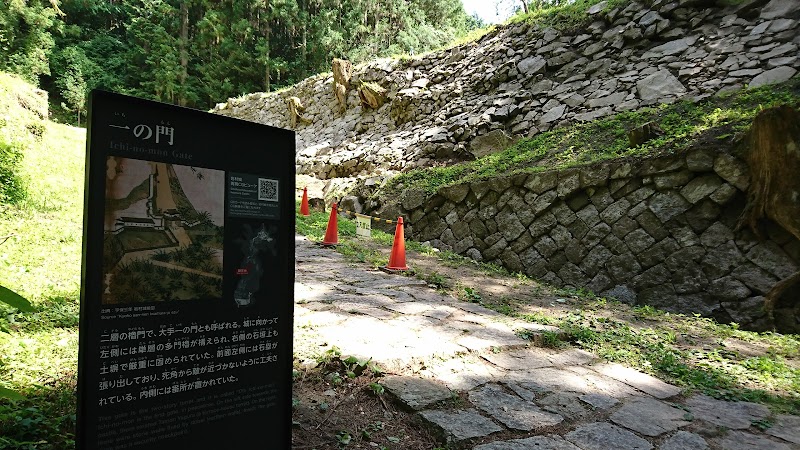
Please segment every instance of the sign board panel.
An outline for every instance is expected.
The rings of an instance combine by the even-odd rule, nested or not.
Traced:
[[[77,449],[148,449],[291,448],[291,380],[294,262],[294,132],[207,113],[95,90],[90,99],[86,173],[78,386]]]
[[[356,235],[363,237],[371,237],[371,217],[369,216],[359,214],[355,213],[356,221]]]

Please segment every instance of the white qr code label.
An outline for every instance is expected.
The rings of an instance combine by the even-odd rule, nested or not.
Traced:
[[[278,202],[278,180],[267,179],[263,178],[258,178],[258,200],[263,201]]]

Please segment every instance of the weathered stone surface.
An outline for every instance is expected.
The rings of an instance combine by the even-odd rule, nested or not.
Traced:
[[[771,0],[768,4],[761,9],[760,19],[767,20],[779,18],[783,17],[787,17],[791,14],[797,12],[797,4],[791,0]]]
[[[502,130],[493,130],[485,134],[477,136],[470,142],[469,151],[476,159],[484,156],[504,150],[515,142],[513,138],[509,136]]]
[[[651,376],[627,367],[616,364],[599,364],[591,367],[597,372],[612,378],[623,382],[633,387],[651,395],[659,399],[665,399],[679,394],[681,390],[677,387],[663,382]]]
[[[545,59],[539,56],[533,56],[522,60],[516,65],[520,73],[526,76],[531,76],[541,72],[546,68],[547,62]]]
[[[662,223],[668,221],[674,217],[688,210],[691,205],[682,197],[677,193],[673,191],[667,191],[669,192],[657,193],[650,198],[648,206],[651,211],[655,214]]]
[[[541,398],[535,402],[546,411],[559,415],[569,420],[576,420],[587,416],[590,412],[584,404],[578,399],[578,394],[572,393],[554,393]]]
[[[721,437],[711,441],[715,443],[721,448],[727,450],[791,450],[790,446],[784,443],[774,441],[768,438],[740,431],[731,431]]]
[[[597,422],[580,426],[565,436],[567,440],[585,450],[629,449],[646,450],[654,448],[650,443],[630,432],[616,426],[602,422]]]
[[[708,448],[708,445],[702,437],[696,434],[685,431],[678,431],[678,432],[666,439],[659,448],[659,450],[703,450]]]
[[[581,450],[557,435],[551,435],[549,436],[536,436],[524,439],[511,440],[507,441],[500,441],[476,446],[472,450],[528,450],[532,449],[541,450]]]
[[[620,402],[611,395],[599,393],[592,393],[579,396],[579,399],[590,405],[594,408],[603,410],[608,409]]]
[[[473,438],[488,436],[493,433],[503,431],[502,428],[489,419],[481,415],[475,410],[428,410],[419,412],[421,416],[441,428],[448,435],[448,440],[457,442]]]
[[[648,398],[636,398],[627,402],[609,417],[616,424],[647,436],[656,436],[673,431],[690,423],[684,417],[685,411],[679,409],[654,399]]]
[[[780,83],[788,80],[796,74],[797,70],[791,67],[785,66],[781,66],[766,71],[753,78],[749,86],[752,88],[759,87],[765,85]]]
[[[603,293],[604,296],[614,298],[621,302],[626,304],[633,305],[637,303],[637,293],[625,285],[618,285]]]
[[[722,180],[717,175],[710,174],[693,179],[680,191],[684,198],[689,202],[694,204],[715,192],[722,184]]]
[[[532,348],[523,350],[515,350],[506,352],[492,353],[483,355],[483,358],[498,366],[509,370],[528,371],[554,365],[549,358],[552,353],[540,348]]]
[[[746,429],[750,427],[753,421],[764,419],[769,416],[769,411],[765,406],[747,402],[730,402],[721,400],[717,400],[701,394],[696,394],[686,400],[686,405],[696,420],[703,420],[719,426],[731,429]]]
[[[637,88],[639,95],[642,100],[654,100],[666,97],[677,96],[681,96],[687,93],[686,89],[680,81],[676,78],[667,70],[661,70],[650,75],[637,83]]]
[[[714,171],[721,177],[740,190],[745,191],[749,185],[749,180],[748,169],[745,163],[731,155],[723,153],[717,156],[714,163]]]
[[[530,431],[537,428],[555,425],[563,421],[562,416],[544,411],[534,404],[514,395],[506,393],[498,384],[488,384],[480,388],[474,390],[469,393],[469,400],[476,406],[489,414],[495,419],[512,429],[524,431]]]
[[[773,425],[765,431],[768,434],[798,445],[800,445],[800,417],[789,415],[778,415],[775,419]]]
[[[430,406],[438,402],[450,399],[453,395],[448,388],[440,384],[433,381],[416,378],[400,376],[387,376],[381,382],[386,388],[390,392],[400,399],[403,403],[415,410],[420,410]]]

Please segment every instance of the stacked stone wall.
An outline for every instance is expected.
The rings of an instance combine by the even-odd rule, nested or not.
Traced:
[[[291,124],[285,100],[297,96],[306,108],[303,116],[311,122],[297,124],[297,171],[321,179],[395,173],[409,168],[469,159],[504,149],[512,140],[566,124],[590,120],[641,107],[683,99],[697,100],[726,91],[784,81],[800,70],[797,0],[750,0],[728,8],[719,8],[714,0],[651,0],[643,4],[633,2],[624,9],[604,10],[598,6],[589,10],[590,20],[588,27],[564,32],[527,23],[508,24],[472,43],[408,60],[379,60],[354,68],[345,111],[336,100],[331,73],[313,77],[279,93],[253,94],[218,105],[214,112],[286,128]],[[387,89],[387,103],[375,110],[361,106],[356,88],[363,82],[374,82]]]
[[[800,269],[800,242],[777,225],[766,223],[762,241],[748,231],[736,231],[737,222],[745,203],[745,192],[749,183],[747,165],[730,154],[696,149],[686,154],[640,161],[612,162],[574,169],[520,175],[449,186],[430,197],[417,192],[406,192],[401,202],[415,239],[482,261],[491,262],[557,286],[583,288],[633,304],[645,304],[680,313],[698,313],[757,329],[765,327],[764,296],[776,283]],[[784,305],[789,309],[775,314],[778,319],[796,327],[794,305]]]

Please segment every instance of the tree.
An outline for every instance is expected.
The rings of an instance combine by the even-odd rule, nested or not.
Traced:
[[[55,84],[59,88],[61,96],[65,101],[61,106],[70,111],[75,112],[78,126],[80,126],[81,120],[81,116],[85,110],[85,104],[88,91],[88,87],[87,82],[84,76],[84,68],[89,66],[90,62],[84,53],[81,49],[73,46],[65,49],[54,59],[55,77]]]

